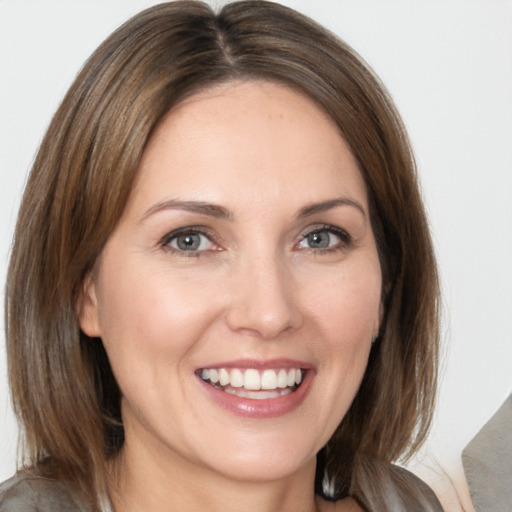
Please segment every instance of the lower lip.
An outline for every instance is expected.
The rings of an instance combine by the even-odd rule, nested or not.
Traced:
[[[286,395],[267,399],[252,399],[239,397],[225,392],[198,378],[203,387],[213,401],[223,408],[239,416],[262,419],[279,417],[291,413],[301,405],[309,392],[314,376],[312,370],[308,370],[305,375],[301,385],[294,391]]]

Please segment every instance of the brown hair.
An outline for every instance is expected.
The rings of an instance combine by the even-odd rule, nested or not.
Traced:
[[[352,493],[365,503],[365,476],[369,478],[368,461],[390,462],[412,454],[423,441],[431,423],[437,376],[438,338],[438,283],[431,239],[418,187],[414,161],[402,122],[382,84],[354,51],[331,33],[289,8],[263,1],[246,1],[227,5],[217,14],[201,2],[177,1],[148,8],[115,31],[86,62],[55,115],[38,152],[25,191],[17,223],[6,289],[6,325],[10,383],[16,412],[23,429],[27,460],[38,472],[78,482],[92,503],[105,488],[107,459],[118,452],[124,440],[119,405],[120,394],[101,343],[93,342],[80,330],[75,309],[83,283],[121,215],[148,138],[163,116],[178,102],[204,88],[232,80],[268,80],[288,85],[313,99],[335,121],[356,158],[367,185],[372,221],[383,274],[383,320],[379,337],[373,345],[365,377],[350,410],[318,458],[316,490],[334,500]]]

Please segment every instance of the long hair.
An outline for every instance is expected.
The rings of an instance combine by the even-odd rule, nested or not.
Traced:
[[[106,460],[118,453],[124,443],[119,390],[102,345],[88,338],[78,327],[77,304],[85,279],[123,212],[145,145],[161,118],[183,99],[209,87],[230,81],[263,80],[281,83],[309,97],[333,119],[357,161],[367,187],[371,220],[383,273],[383,320],[378,338],[373,345],[363,382],[346,416],[318,456],[316,490],[331,500],[352,494],[365,503],[365,478],[370,478],[369,460],[385,464],[411,455],[424,440],[432,419],[437,377],[438,341],[438,281],[432,244],[418,186],[414,160],[403,124],[386,90],[364,61],[344,42],[309,19],[288,8],[273,3],[256,0],[227,4],[217,13],[204,3],[192,1],[169,2],[147,9],[121,26],[95,51],[76,78],[55,115],[42,142],[29,177],[18,218],[6,286],[6,329],[10,383],[15,411],[21,424],[27,463],[40,473],[76,482],[94,506],[106,487]]]

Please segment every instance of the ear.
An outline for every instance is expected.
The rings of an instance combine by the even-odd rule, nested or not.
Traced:
[[[84,281],[81,294],[80,295],[77,302],[77,313],[81,329],[88,337],[100,337],[101,335],[98,303],[96,289],[96,285],[91,274],[89,274]]]

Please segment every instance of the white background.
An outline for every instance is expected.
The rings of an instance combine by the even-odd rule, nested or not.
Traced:
[[[442,471],[446,471],[458,486],[461,479],[460,452],[465,445],[512,391],[512,6],[510,0],[288,0],[283,2],[309,15],[344,38],[370,63],[390,90],[406,122],[415,150],[439,259],[444,297],[443,341],[444,349],[442,377],[436,422],[417,470],[442,494]],[[3,287],[11,238],[23,184],[42,134],[59,102],[84,60],[113,29],[136,12],[157,2],[146,0],[0,0],[0,282]],[[0,482],[14,472],[17,428],[9,406],[2,318],[0,321]]]

